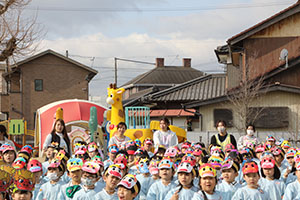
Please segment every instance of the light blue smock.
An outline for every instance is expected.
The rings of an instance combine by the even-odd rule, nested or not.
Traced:
[[[283,199],[284,200],[300,200],[300,184],[298,180],[297,180],[293,182],[288,185],[287,185]]]
[[[224,199],[223,192],[222,195],[219,191],[215,191],[212,195],[205,192],[205,194],[208,200],[222,200]],[[192,199],[193,200],[204,200],[205,198],[202,192],[202,191],[197,192],[199,193],[195,193]]]
[[[141,185],[141,189],[139,193],[139,199],[142,200],[146,200],[147,195],[148,191],[151,186],[155,181],[154,180],[151,176],[146,177],[142,174],[138,174],[136,177],[138,181],[139,181]]]
[[[192,188],[188,189],[186,189],[182,188],[179,193],[179,197],[178,200],[191,200],[194,196],[194,195],[198,190],[197,188],[193,186]],[[170,200],[170,199],[173,195],[175,192],[179,190],[180,186],[176,186],[178,187],[172,189],[172,190],[168,192],[165,198],[165,200]]]
[[[111,195],[106,192],[105,188],[104,188],[97,194],[96,194],[95,198],[98,200],[118,200],[118,196],[116,190],[115,193]]]
[[[285,185],[283,181],[279,180],[269,180],[265,178],[260,178],[259,182],[258,183],[262,189],[268,193],[269,197],[273,200],[281,200],[283,195],[284,195],[285,189]]]
[[[247,185],[243,187],[238,189],[233,196],[232,199],[237,200],[271,200],[267,193],[260,188],[256,189],[248,188]]]
[[[40,190],[37,195],[36,200],[45,200],[43,199],[52,200],[64,200],[64,199],[61,195],[60,191],[62,186],[66,183],[62,182],[61,180],[54,184],[51,184],[50,181],[45,183],[41,186]]]
[[[147,194],[147,200],[164,200],[166,196],[169,191],[177,186],[174,182],[175,181],[171,181],[167,186],[162,183],[162,180],[159,180],[152,184]]]
[[[223,200],[231,200],[232,198],[232,197],[237,190],[238,189],[242,187],[242,185],[236,181],[235,181],[232,183],[228,183],[224,180],[220,181],[216,186],[216,190],[222,193]]]
[[[76,193],[75,194],[73,198],[73,200],[96,200],[96,194],[100,192],[100,187],[96,187],[93,189],[87,189],[84,185],[81,190]]]

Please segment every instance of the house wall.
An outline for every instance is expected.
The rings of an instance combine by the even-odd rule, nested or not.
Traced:
[[[226,88],[229,89],[233,88],[238,87],[242,77],[241,76],[241,70],[239,66],[237,67],[232,65],[232,64],[228,64],[230,65],[227,65],[227,69],[226,82]]]
[[[89,72],[71,63],[57,57],[51,54],[47,54],[36,59],[19,66],[21,70],[20,79],[22,83],[19,89],[20,93],[10,93],[8,98],[9,100],[9,117],[14,118],[18,118],[23,117],[17,112],[23,113],[23,116],[27,122],[29,130],[34,128],[34,114],[37,109],[52,102],[67,99],[88,99],[88,83],[85,79]],[[43,91],[35,91],[35,87],[34,83],[35,79],[43,79]],[[15,88],[18,81],[14,81],[12,87]],[[16,112],[12,110],[12,105],[18,111]]]
[[[285,48],[288,50],[288,58],[292,59],[300,55],[300,51],[299,47],[300,43],[300,14],[298,13],[283,20],[257,33],[249,38],[243,41],[243,46],[245,50],[246,56],[246,62],[249,69],[250,74],[250,78],[256,77],[272,70],[280,65],[285,63],[285,61],[280,61],[279,58],[281,50]]]
[[[267,129],[259,129],[257,130],[262,132],[266,131],[285,132],[296,132],[298,128],[299,122],[300,106],[299,101],[300,103],[300,94],[296,94],[285,92],[270,92],[263,97],[253,102],[252,106],[255,107],[261,106],[262,107],[289,107],[290,111],[289,116],[289,128],[271,129],[273,130]],[[215,128],[213,110],[220,108],[225,108],[234,110],[232,105],[228,101],[223,103],[218,103],[205,106],[199,108],[199,112],[203,115],[203,127],[202,131],[207,132],[215,132],[216,130]],[[235,112],[233,112],[233,120],[235,124],[241,124]],[[235,132],[238,131],[234,128],[229,128],[228,131],[231,132]]]

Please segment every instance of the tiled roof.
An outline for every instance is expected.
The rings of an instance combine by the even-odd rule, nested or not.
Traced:
[[[299,12],[300,8],[300,1],[297,1],[296,3],[285,9],[268,18],[253,26],[249,28],[230,38],[227,42],[232,45],[254,34],[282,20],[294,14]]]
[[[153,69],[145,73],[140,75],[126,83],[123,86],[142,84],[154,84],[152,85],[159,84],[180,84],[193,79],[203,76],[204,73],[200,71],[190,67],[183,67],[169,66],[165,66],[163,67],[156,67]]]
[[[226,95],[225,82],[225,74],[212,74],[203,76],[184,83],[153,94],[148,96],[147,100],[155,102],[162,101],[202,101]]]

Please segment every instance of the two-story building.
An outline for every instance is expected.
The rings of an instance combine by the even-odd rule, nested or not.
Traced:
[[[10,68],[1,70],[4,81],[0,78],[1,84],[1,112],[5,114],[7,118],[15,119],[19,119],[23,118],[27,121],[28,129],[34,129],[35,113],[37,109],[52,102],[67,99],[81,99],[88,100],[89,88],[89,83],[91,80],[98,72],[91,68],[65,56],[51,50],[47,50],[17,63]]]

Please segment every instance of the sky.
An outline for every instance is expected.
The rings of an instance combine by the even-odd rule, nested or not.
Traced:
[[[227,39],[280,11],[296,2],[297,0],[214,0],[206,1],[198,0],[80,0],[33,0],[25,11],[25,15],[36,15],[38,24],[42,26],[44,34],[39,44],[39,51],[51,49],[63,55],[68,49],[69,57],[97,70],[98,73],[90,83],[90,96],[106,96],[106,89],[110,83],[114,83],[114,57],[154,63],[157,57],[165,57],[165,65],[182,66],[182,58],[192,58],[192,67],[207,73],[218,73],[223,72],[223,66],[218,63],[214,51],[219,46],[226,44]],[[131,62],[118,61],[118,86],[122,85],[133,78],[154,68],[155,65],[129,63]]]

